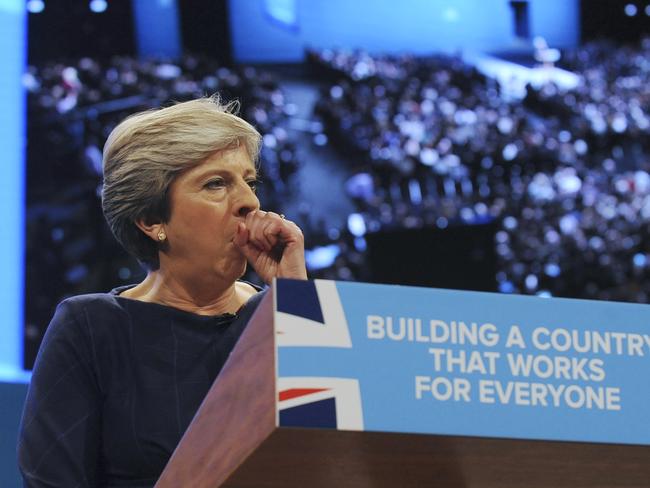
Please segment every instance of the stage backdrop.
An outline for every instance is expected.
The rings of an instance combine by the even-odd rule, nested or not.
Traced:
[[[459,50],[502,51],[522,46],[515,36],[516,25],[514,3],[523,9],[523,15],[530,38],[539,35],[545,37],[551,46],[560,48],[575,47],[579,39],[579,0],[533,0],[518,2],[506,0],[365,0],[230,0],[229,7],[234,58],[240,62],[299,62],[303,60],[305,48],[361,48],[373,53],[400,53],[429,54],[433,52],[455,52]]]

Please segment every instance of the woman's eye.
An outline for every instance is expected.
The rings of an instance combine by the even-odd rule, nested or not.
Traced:
[[[207,182],[204,186],[206,188],[211,189],[215,189],[223,187],[225,184],[224,180],[220,179],[214,179],[216,180],[211,180]]]
[[[256,180],[251,180],[247,181],[247,183],[251,189],[255,192],[259,183],[259,180],[255,179]]]

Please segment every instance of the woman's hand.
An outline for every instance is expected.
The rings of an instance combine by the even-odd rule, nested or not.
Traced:
[[[301,229],[294,223],[273,212],[258,210],[247,213],[245,222],[239,224],[234,241],[252,266],[265,283],[270,284],[273,278],[307,279],[304,252],[304,239]]]

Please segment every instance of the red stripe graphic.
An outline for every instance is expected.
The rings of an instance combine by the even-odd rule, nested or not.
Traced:
[[[329,390],[331,388],[293,388],[279,392],[279,401],[283,401],[315,393]]]

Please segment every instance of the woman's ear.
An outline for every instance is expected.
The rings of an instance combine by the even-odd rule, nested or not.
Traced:
[[[164,226],[161,222],[152,223],[146,222],[143,218],[135,222],[136,226],[146,234],[150,238],[156,242],[161,243],[166,241],[167,237]]]

